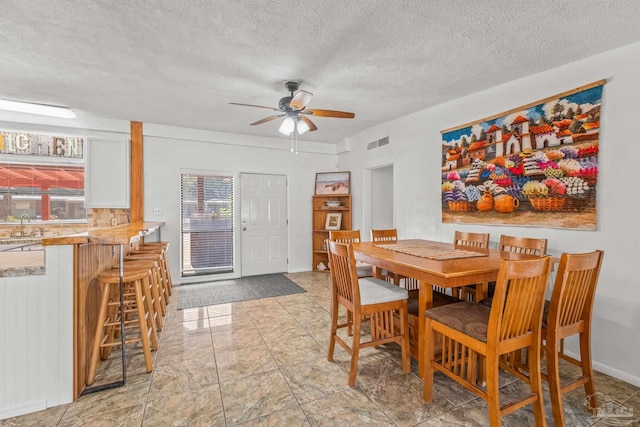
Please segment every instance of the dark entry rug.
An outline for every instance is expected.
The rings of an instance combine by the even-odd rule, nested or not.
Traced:
[[[307,292],[281,273],[273,274],[243,277],[238,279],[192,284],[181,285],[179,289],[179,298],[177,310],[242,301]]]

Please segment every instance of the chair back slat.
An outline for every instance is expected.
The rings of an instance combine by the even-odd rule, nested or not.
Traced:
[[[344,299],[345,305],[353,307],[360,304],[360,299],[356,266],[351,244],[345,244],[328,240],[328,250],[330,270],[332,281],[332,285],[339,298]]]
[[[469,232],[455,231],[454,238],[454,247],[469,247],[480,248],[484,249],[488,248],[489,242],[489,233],[475,233]]]
[[[371,238],[372,242],[396,242],[398,239],[397,233],[397,229],[383,229],[375,230],[371,229]]]
[[[360,238],[360,230],[341,230],[337,231],[329,231],[329,240],[334,241],[341,243],[360,243],[361,239]]]
[[[542,319],[542,307],[547,281],[550,271],[549,266],[550,258],[546,256],[535,259],[514,261],[503,260],[501,264],[492,305],[487,335],[489,341],[493,336],[498,342],[516,338],[531,332],[539,333]]]
[[[532,290],[535,289],[535,278],[525,278],[523,279],[514,279],[509,281],[508,288],[508,297],[504,309],[500,336],[500,340],[504,340],[518,337],[530,331],[532,327],[532,321],[535,304],[534,300],[535,294]]]
[[[547,239],[540,239],[510,236],[506,235],[501,235],[499,246],[499,250],[509,252],[525,254],[538,256],[542,256],[546,253],[547,245]]]
[[[560,263],[551,299],[548,317],[547,328],[556,327],[566,327],[590,319],[598,279],[603,256],[603,251],[598,250],[590,253],[576,254],[563,254]]]
[[[575,323],[582,319],[583,309],[587,299],[589,284],[589,271],[568,272],[565,291],[564,291],[560,301],[559,325],[564,326]]]

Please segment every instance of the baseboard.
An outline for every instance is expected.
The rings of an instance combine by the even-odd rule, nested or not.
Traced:
[[[289,273],[299,273],[308,272],[312,271],[308,268],[302,268],[298,269],[290,269],[286,272]]]
[[[640,377],[632,375],[628,373],[598,362],[596,361],[592,361],[592,365],[593,369],[600,372],[608,375],[633,385],[640,388]],[[565,354],[566,354],[576,359],[580,360],[580,355],[569,351],[565,350]]]
[[[14,417],[46,409],[47,408],[47,404],[46,400],[39,400],[37,401],[31,402],[17,406],[2,408],[0,410],[0,420]]]

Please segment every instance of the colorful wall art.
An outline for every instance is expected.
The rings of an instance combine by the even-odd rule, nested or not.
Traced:
[[[450,223],[527,226],[589,230],[596,230],[596,197],[602,88],[606,81],[602,80],[516,109],[455,128],[442,131],[442,222]]]

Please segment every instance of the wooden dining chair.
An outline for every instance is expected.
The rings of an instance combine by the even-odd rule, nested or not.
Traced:
[[[385,272],[384,275],[385,280],[403,287],[409,291],[408,306],[408,318],[409,332],[411,356],[418,360],[419,358],[419,339],[421,339],[420,327],[419,304],[419,281],[413,278],[406,277],[392,272]],[[432,286],[432,306],[436,307],[460,301],[458,297],[453,295],[448,295],[445,288],[436,286]],[[371,236],[372,242],[391,243],[398,241],[397,233],[397,229],[383,229],[377,230],[371,229]],[[396,322],[398,321],[396,316]]]
[[[550,258],[546,256],[529,260],[501,260],[492,308],[476,302],[465,301],[425,310],[424,357],[426,367],[423,388],[423,399],[427,402],[432,402],[434,373],[438,370],[488,402],[490,426],[500,426],[502,416],[532,403],[537,427],[546,425],[543,404],[540,363],[541,329],[544,296],[550,269]],[[525,348],[531,356],[528,360],[529,376],[524,379],[530,386],[530,396],[501,407],[499,392],[500,356]],[[484,363],[486,370],[486,391],[477,384],[479,363]],[[442,338],[440,355],[436,358],[435,347],[438,337]]]
[[[528,255],[541,256],[545,255],[547,247],[547,239],[543,238],[539,239],[535,238],[518,237],[505,235],[501,235],[498,249],[501,251]],[[490,307],[492,303],[492,299],[495,288],[495,283],[491,282],[488,284],[487,297],[479,302]]]
[[[471,232],[455,231],[454,238],[454,246],[457,248],[479,248],[484,249],[488,248],[490,236],[489,233],[475,233]]]
[[[360,230],[340,230],[338,231],[329,231],[329,240],[334,241],[341,243],[361,243]],[[356,266],[358,273],[358,278],[365,277],[373,277],[373,266],[356,260]]]
[[[336,341],[351,355],[348,383],[350,387],[355,385],[360,348],[371,347],[393,342],[397,343],[401,348],[403,372],[410,373],[410,360],[407,318],[407,290],[377,278],[364,278],[358,279],[352,245],[329,241],[328,246],[329,261],[331,265],[330,271],[332,283],[331,324],[329,345],[327,359],[332,362]],[[362,316],[368,316],[370,320],[371,336],[370,341],[362,342]],[[338,329],[352,326],[353,332],[352,344],[350,345],[337,334]],[[353,315],[347,317],[347,322],[343,324],[338,324],[338,308],[340,304]],[[398,312],[402,321],[398,331],[394,326],[393,316],[394,310]]]
[[[397,285],[402,286],[409,290],[417,290],[419,286],[417,281],[390,271],[386,271],[382,273],[384,279]],[[371,241],[375,243],[396,243],[398,240],[397,229],[371,229]]]
[[[501,235],[499,245],[499,250],[504,251],[540,256],[545,255],[547,248],[547,239],[543,238],[542,239],[510,236],[506,235]]]
[[[454,236],[454,247],[457,249],[466,249],[470,248],[477,249],[488,249],[490,236],[489,233],[478,233],[458,231],[456,229]],[[487,291],[477,287],[484,285],[480,284],[478,285],[471,285],[452,289],[452,294],[459,299],[468,299],[480,302],[481,298],[478,298],[478,292],[483,294]]]
[[[562,254],[550,301],[546,301],[543,314],[541,338],[543,342],[546,357],[547,373],[542,372],[542,377],[548,381],[555,426],[565,426],[565,420],[562,399],[562,395],[583,385],[591,409],[595,410],[597,406],[591,356],[590,334],[592,314],[596,288],[604,253],[601,249],[593,252],[577,254]],[[559,359],[565,360],[581,368],[582,375],[561,385],[559,373]],[[580,352],[580,361],[565,354],[562,343],[564,338],[579,334]],[[520,377],[521,370],[513,371],[512,366],[507,365],[505,369]]]

